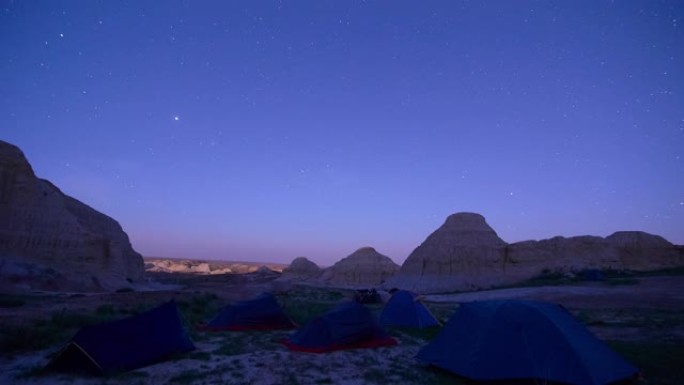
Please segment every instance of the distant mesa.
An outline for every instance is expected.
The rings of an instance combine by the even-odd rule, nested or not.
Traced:
[[[339,285],[362,286],[367,285],[379,285],[392,276],[399,270],[399,266],[387,256],[381,254],[371,247],[362,247],[325,270],[320,279],[328,284]]]
[[[116,221],[81,202],[64,194],[50,182],[36,177],[31,166],[19,148],[7,142],[0,141],[0,264],[1,290],[95,291],[110,291],[128,287],[142,280],[144,271],[143,258],[132,247],[127,235]]]
[[[501,239],[480,214],[470,213],[458,213],[452,215],[419,246],[409,255],[396,276],[386,282],[385,287],[395,287],[425,293],[474,290],[515,283],[537,276],[546,270],[570,274],[587,269],[605,269],[645,271],[671,267],[684,266],[684,252],[682,246],[676,246],[659,236],[637,231],[619,231],[605,238],[595,236],[559,237],[537,241],[527,241],[508,244]]]

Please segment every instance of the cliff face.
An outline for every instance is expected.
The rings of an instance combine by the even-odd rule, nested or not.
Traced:
[[[537,241],[529,241],[507,244],[499,238],[481,215],[472,213],[459,213],[450,216],[443,225],[430,235],[407,259],[396,276],[388,281],[384,286],[408,289],[424,293],[472,290],[516,283],[533,277],[545,270],[571,273],[585,269],[620,269],[642,271],[671,267],[684,266],[684,255],[679,247],[658,236],[636,231],[622,231],[605,238],[593,236],[559,237]]]
[[[104,291],[122,288],[142,279],[144,270],[142,256],[134,251],[127,235],[115,220],[64,194],[50,182],[37,178],[21,150],[13,145],[0,140],[0,274],[4,285],[34,289],[64,291]]]

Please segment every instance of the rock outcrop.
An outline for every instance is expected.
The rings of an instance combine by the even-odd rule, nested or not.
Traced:
[[[220,260],[202,260],[162,258],[147,257],[145,260],[145,268],[147,272],[152,273],[184,274],[197,275],[247,274],[259,272],[271,274],[271,272],[279,274],[285,266],[281,264],[271,263],[265,265],[255,262],[222,261]]]
[[[408,257],[395,277],[386,282],[385,287],[390,288],[394,287],[426,293],[473,290],[516,283],[539,275],[545,272],[558,272],[570,275],[586,269],[604,269],[644,271],[673,267],[684,266],[684,254],[681,247],[676,246],[659,236],[637,231],[621,231],[604,238],[595,236],[559,237],[537,241],[529,241],[507,244],[499,238],[481,215],[470,213],[459,213],[450,216],[443,225],[434,232]]]
[[[286,279],[301,280],[305,280],[315,278],[321,274],[322,270],[318,265],[304,257],[297,257],[292,261],[288,267],[283,270],[283,274],[281,278]]]
[[[493,273],[503,268],[506,244],[486,222],[483,216],[475,213],[457,213],[448,217],[443,225],[427,237],[425,241],[413,251],[404,263],[396,276],[384,285],[389,288],[394,287],[422,292],[439,292],[457,290],[465,290],[478,288],[490,281]]]
[[[0,275],[4,289],[16,288],[63,291],[105,291],[123,288],[141,280],[144,272],[143,259],[132,247],[127,235],[115,220],[64,194],[50,182],[36,177],[31,166],[20,149],[4,141],[0,141]]]
[[[321,276],[321,280],[329,284],[337,285],[350,286],[380,285],[386,280],[394,275],[399,270],[399,266],[387,256],[381,254],[371,247],[363,247],[326,269]]]
[[[520,242],[511,244],[507,247],[507,259],[510,269],[506,281],[512,282],[538,275],[542,270],[571,273],[587,269],[603,269],[641,271],[647,271],[673,267],[684,266],[684,257],[677,247],[661,237],[639,231],[619,231],[605,238],[595,236],[557,237],[545,240]]]

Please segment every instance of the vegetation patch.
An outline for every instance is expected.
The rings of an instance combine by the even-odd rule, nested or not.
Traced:
[[[7,308],[20,307],[25,305],[26,301],[25,297],[17,295],[5,294],[0,294],[0,308]]]
[[[193,370],[187,370],[181,373],[170,378],[169,381],[170,384],[192,384],[199,380],[200,380],[206,377],[207,373],[192,369]]]
[[[609,345],[617,352],[634,365],[641,369],[643,377],[642,385],[679,385],[684,377],[684,343],[656,343],[640,342],[608,341]]]

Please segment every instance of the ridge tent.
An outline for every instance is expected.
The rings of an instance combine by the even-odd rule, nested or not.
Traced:
[[[414,293],[402,290],[397,292],[392,296],[383,309],[380,318],[380,324],[384,326],[394,326],[403,327],[424,328],[433,326],[437,326],[440,324],[425,306],[417,297]]]
[[[62,372],[78,372],[94,374],[107,374],[135,369],[161,361],[169,356],[194,350],[195,348],[184,327],[175,302],[171,301],[149,311],[127,318],[84,327],[71,340],[48,364],[48,368]]]
[[[337,350],[361,348],[371,348],[383,346],[396,345],[397,341],[386,333],[376,321],[370,311],[365,306],[352,301],[342,303],[326,313],[317,317],[293,334],[283,343],[291,350],[318,353]]]
[[[471,379],[483,381],[512,380],[546,381],[577,385],[602,385],[632,376],[638,371],[609,348],[560,305],[531,301],[493,300],[462,304],[434,340],[419,351],[417,358],[422,361]]]
[[[284,313],[274,296],[269,293],[263,293],[253,299],[237,302],[231,305],[226,306],[211,320],[201,327],[204,329],[213,331],[226,330],[236,331],[253,330],[292,329],[296,327],[295,323],[288,317]]]

